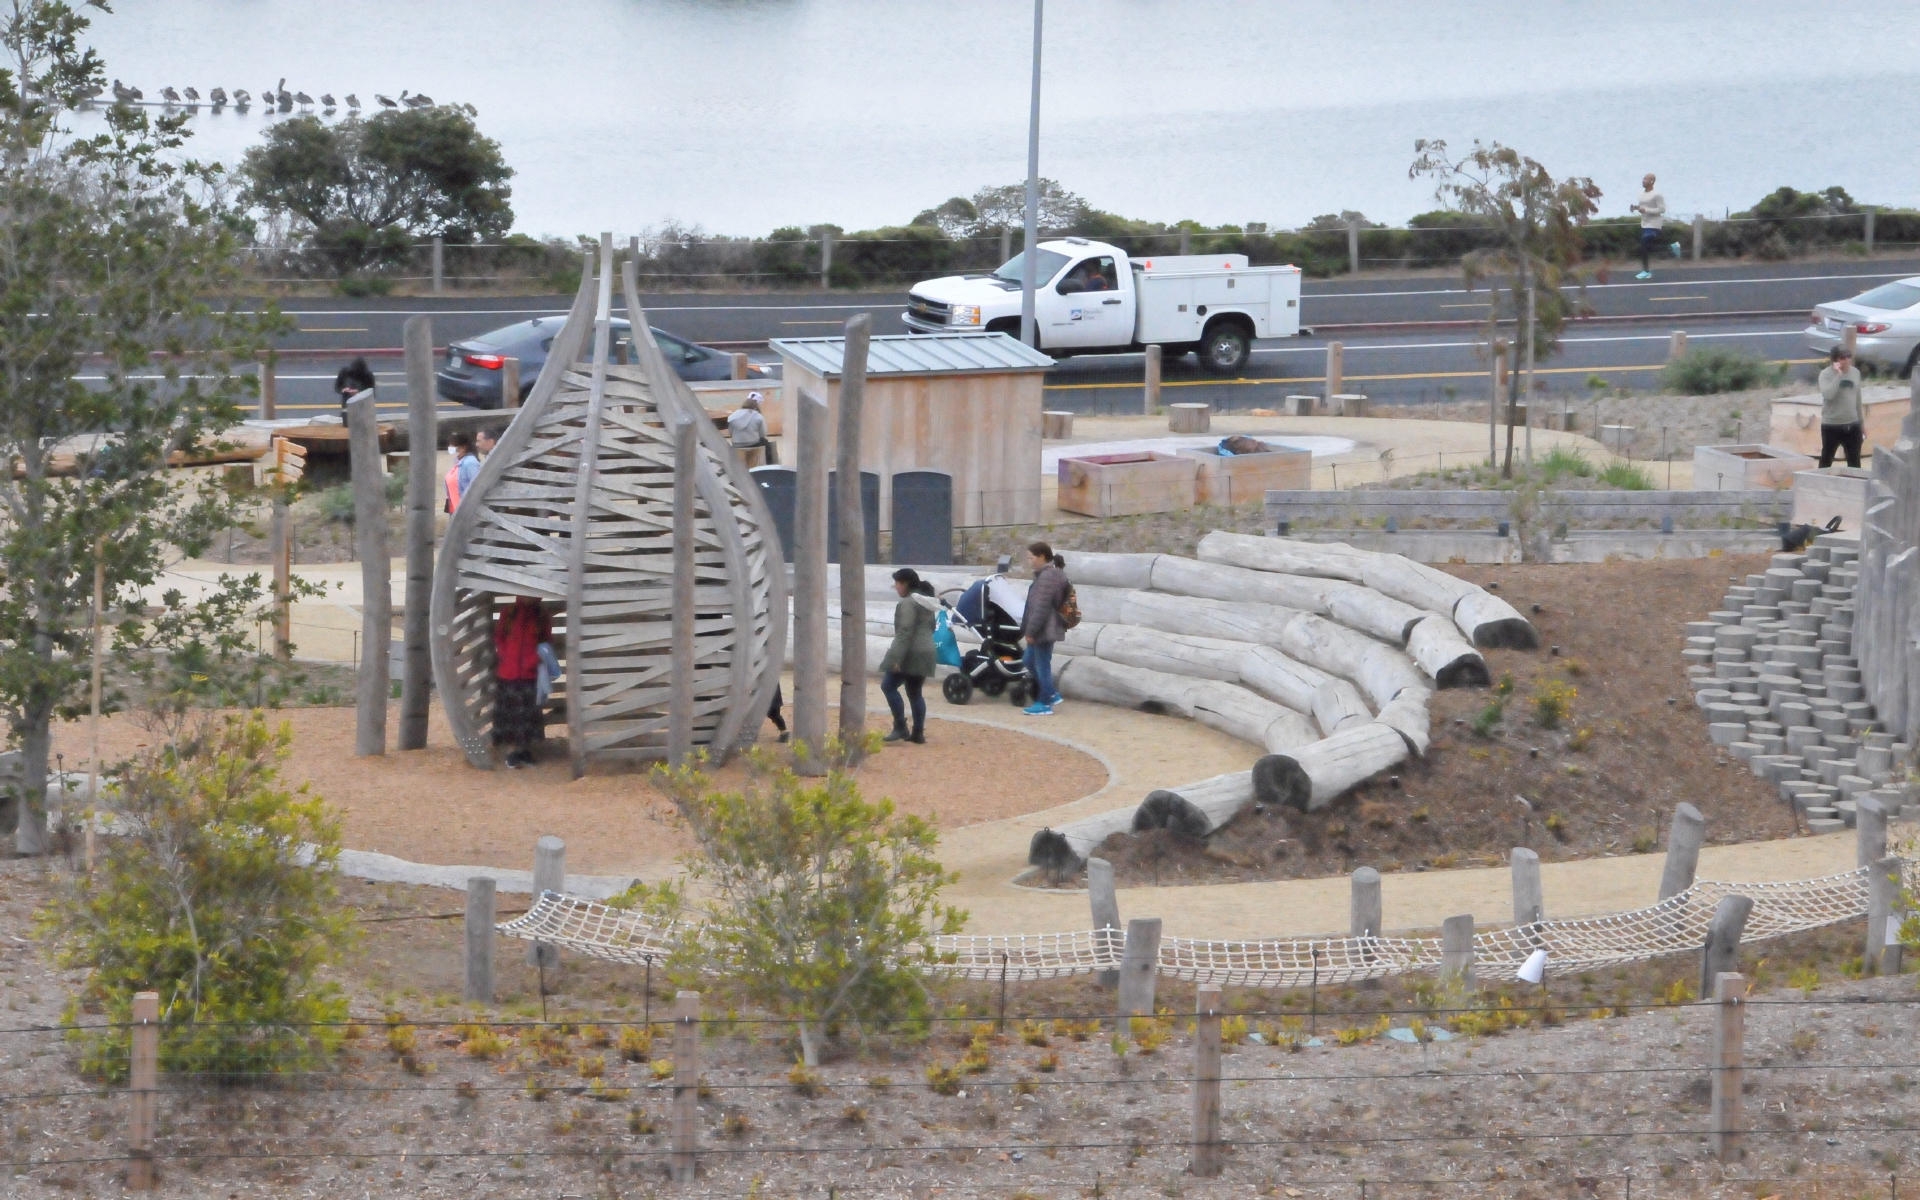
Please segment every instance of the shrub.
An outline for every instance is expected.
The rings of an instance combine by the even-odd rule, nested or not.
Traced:
[[[1577,690],[1564,680],[1550,679],[1537,690],[1533,698],[1536,722],[1543,728],[1555,729],[1571,714],[1573,701],[1577,696]]]
[[[624,1059],[629,1062],[638,1062],[645,1061],[651,1053],[654,1037],[651,1029],[639,1026],[626,1026],[621,1029],[618,1038],[617,1047]]]
[[[1477,736],[1484,738],[1491,738],[1499,726],[1504,716],[1504,702],[1497,698],[1489,701],[1471,720],[1470,727]]]
[[[1653,481],[1644,469],[1624,462],[1616,462],[1608,465],[1599,472],[1600,481],[1612,487],[1624,490],[1643,491],[1655,489]]]
[[[834,768],[820,781],[804,781],[788,768],[769,771],[770,759],[750,756],[747,785],[739,792],[715,792],[697,768],[655,769],[699,847],[684,862],[690,876],[708,892],[707,920],[689,926],[675,959],[678,970],[703,961],[738,980],[751,999],[796,1022],[804,1062],[817,1066],[821,1039],[829,1027],[841,1023],[919,1021],[931,1008],[924,981],[934,935],[957,932],[965,918],[959,909],[939,903],[939,890],[955,878],[933,857],[936,827],[917,816],[896,817],[891,801],[865,802],[851,775]],[[829,762],[845,756],[842,746],[828,746]],[[671,905],[678,896],[657,890],[655,900]]]
[[[1662,372],[1662,386],[1666,391],[1686,395],[1700,395],[1747,390],[1779,383],[1785,376],[1785,367],[1745,352],[1722,346],[1690,347],[1685,353],[1669,362]]]
[[[926,1068],[926,1076],[930,1090],[939,1095],[953,1095],[959,1091],[963,1077],[961,1069],[935,1062]]]
[[[66,1016],[100,1012],[119,1028],[76,1031],[86,1069],[118,1080],[126,1073],[133,994],[149,989],[160,993],[162,1071],[247,1073],[309,1069],[339,1045],[346,1004],[337,986],[319,976],[353,944],[354,927],[338,905],[333,866],[340,852],[340,823],[319,798],[281,787],[278,775],[292,738],[286,726],[272,732],[263,716],[231,717],[190,755],[163,752],[131,765],[121,783],[125,834],[105,840],[95,872],[75,875],[39,917],[62,966],[88,972]]]
[[[1545,457],[1540,467],[1545,483],[1552,484],[1567,476],[1590,478],[1595,474],[1595,466],[1582,453],[1555,446]]]
[[[822,1094],[825,1090],[823,1080],[820,1072],[801,1061],[797,1061],[788,1072],[788,1081],[799,1095],[810,1098]]]

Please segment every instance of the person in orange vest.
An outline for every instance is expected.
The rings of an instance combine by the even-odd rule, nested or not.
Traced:
[[[452,514],[477,475],[482,460],[477,456],[474,434],[464,431],[457,431],[450,437],[450,448],[455,457],[455,465],[446,473],[445,480],[447,497],[445,511]]]

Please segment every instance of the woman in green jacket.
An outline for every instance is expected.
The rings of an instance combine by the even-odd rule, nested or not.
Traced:
[[[937,655],[934,639],[936,601],[930,587],[910,568],[901,568],[892,575],[899,596],[894,615],[894,637],[880,667],[883,673],[881,688],[893,715],[893,729],[883,740],[890,742],[905,740],[923,745],[926,708],[922,692],[924,680],[936,673]],[[903,684],[912,712],[912,726],[909,734],[901,692]]]

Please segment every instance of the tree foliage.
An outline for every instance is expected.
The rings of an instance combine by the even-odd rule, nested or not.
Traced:
[[[817,1066],[821,1037],[831,1024],[917,1020],[928,1012],[923,970],[932,959],[931,936],[959,931],[966,914],[939,901],[940,890],[955,879],[933,856],[936,827],[917,816],[896,816],[891,801],[866,802],[852,776],[836,768],[815,782],[756,758],[744,791],[716,792],[705,775],[692,768],[656,771],[699,847],[683,864],[693,885],[706,897],[704,919],[689,925],[680,953],[683,967],[698,963],[737,980],[752,1000],[796,1021],[805,1063]],[[670,888],[633,897],[672,908],[679,896]]]
[[[1497,142],[1484,144],[1476,140],[1471,150],[1456,158],[1443,140],[1415,142],[1416,157],[1409,170],[1409,178],[1434,180],[1436,201],[1486,225],[1493,242],[1467,251],[1461,263],[1468,289],[1488,283],[1494,301],[1489,310],[1487,337],[1491,346],[1501,319],[1512,322],[1517,331],[1516,346],[1525,346],[1530,331],[1536,358],[1550,356],[1558,345],[1558,335],[1568,317],[1586,308],[1580,266],[1586,254],[1581,229],[1596,212],[1601,192],[1589,177],[1554,178],[1541,163]],[[1509,370],[1509,412],[1517,408],[1520,371]],[[1511,473],[1513,434],[1509,420],[1505,472]],[[1526,327],[1529,291],[1535,296],[1532,330]]]
[[[996,236],[1004,229],[1018,231],[1024,228],[1027,186],[1022,182],[980,189],[971,198],[953,197],[934,209],[925,210],[914,218],[913,225],[934,225],[951,237],[971,237]],[[1077,230],[1089,211],[1087,203],[1053,179],[1042,178],[1038,181],[1039,201],[1039,230],[1048,235]]]
[[[51,720],[74,713],[87,672],[95,557],[104,560],[109,599],[125,597],[137,620],[134,591],[157,581],[170,548],[196,554],[230,518],[231,498],[206,477],[167,471],[168,456],[200,445],[243,416],[238,402],[253,391],[251,363],[281,319],[208,302],[239,291],[233,222],[220,169],[184,157],[185,117],[150,117],[126,105],[108,109],[104,133],[76,139],[61,123],[65,114],[102,87],[102,64],[79,44],[88,18],[63,0],[4,0],[0,14],[0,198],[0,464],[0,564],[0,712],[23,751],[24,795],[17,797],[16,843],[24,854],[46,849],[44,800]]]
[[[472,119],[460,110],[443,106],[395,111],[330,124],[310,115],[276,122],[261,145],[249,150],[241,166],[247,203],[272,215],[292,215],[315,247],[346,271],[393,260],[419,237],[438,236],[456,244],[504,237],[513,224],[509,168],[497,142],[480,134]]]
[[[338,901],[332,868],[340,849],[340,823],[319,798],[285,787],[278,775],[292,738],[284,726],[276,731],[257,713],[228,717],[206,740],[180,753],[163,749],[132,765],[122,782],[122,834],[107,839],[94,872],[74,875],[39,919],[63,966],[88,972],[68,1017],[97,1012],[116,1024],[130,1020],[133,993],[154,989],[161,1000],[163,1070],[234,1073],[302,1069],[339,1041],[339,1030],[315,1025],[344,1018],[347,1004],[335,985],[318,976],[352,944],[354,927]],[[126,1073],[127,1031],[76,1030],[89,1069],[117,1078]]]

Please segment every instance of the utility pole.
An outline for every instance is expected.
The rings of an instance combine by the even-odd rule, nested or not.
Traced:
[[[1037,251],[1039,196],[1038,170],[1043,14],[1044,0],[1035,0],[1034,10],[1031,93],[1022,276],[1021,338],[1023,342],[1037,349],[1039,342],[1036,323]]]

